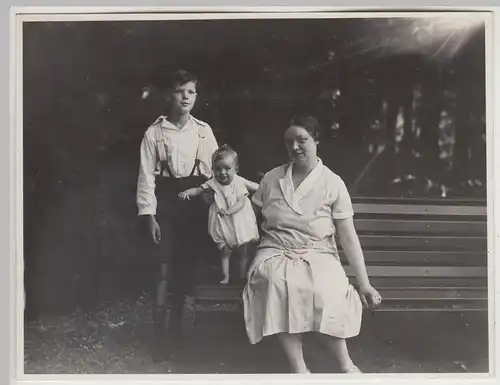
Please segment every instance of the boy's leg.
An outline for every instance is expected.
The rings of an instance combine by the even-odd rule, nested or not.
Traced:
[[[205,256],[207,252],[206,240],[209,239],[207,229],[208,215],[208,207],[195,199],[184,203],[182,207],[178,206],[177,214],[179,217],[174,221],[173,241],[175,245],[171,260],[171,310],[169,320],[169,328],[177,337],[181,337],[183,312],[186,297],[194,286],[196,274],[200,258]],[[185,185],[186,189],[199,184],[197,180],[193,186]]]
[[[172,254],[171,230],[164,216],[163,220],[160,224],[161,232],[161,243],[153,245],[156,258],[158,262],[154,285],[153,322],[153,339],[151,347],[152,349],[151,353],[154,361],[159,362],[163,361],[169,357],[174,344],[169,341],[165,328],[166,324],[166,311],[169,298],[168,294],[170,289],[171,283],[172,270],[170,261]]]
[[[167,281],[168,265],[166,261],[161,261],[159,269],[159,275],[156,281],[154,304],[153,313],[153,319],[155,330],[159,333],[163,332],[165,324],[166,311],[167,297]]]
[[[170,305],[170,314],[168,327],[171,332],[180,334],[182,327],[182,317],[186,294],[186,281],[187,277],[186,268],[186,263],[182,260],[185,256],[180,248],[176,248],[176,252],[172,260],[171,269],[172,267],[172,281],[170,286],[171,290]]]
[[[194,284],[194,280],[196,268],[196,258],[198,253],[203,251],[198,250],[198,244],[196,236],[196,232],[193,232],[192,227],[186,226],[177,226],[175,230],[175,248],[172,256],[171,265],[172,280],[171,283],[171,296],[169,324],[169,329],[173,332],[180,335],[182,327],[183,311],[186,298]]]
[[[161,240],[159,245],[154,245],[159,263],[156,282],[153,316],[155,330],[160,333],[164,333],[166,312],[168,297],[168,292],[170,284],[171,271],[170,260],[172,259],[173,249],[172,239],[173,239],[171,226],[169,224],[165,219],[161,225]]]

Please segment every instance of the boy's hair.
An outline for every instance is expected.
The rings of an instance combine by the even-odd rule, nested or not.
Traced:
[[[171,90],[177,86],[181,86],[189,82],[193,82],[196,86],[198,84],[198,80],[196,76],[192,73],[182,69],[180,69],[175,71],[166,73],[161,75],[159,79],[158,85],[160,89],[165,90]]]
[[[236,164],[236,169],[238,166],[238,155],[236,151],[233,148],[226,144],[223,144],[213,153],[212,158],[212,164],[214,165],[219,161],[229,156],[233,156],[234,160]]]

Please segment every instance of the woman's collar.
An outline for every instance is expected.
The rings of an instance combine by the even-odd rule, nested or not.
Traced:
[[[302,215],[303,213],[298,202],[304,197],[305,197],[314,186],[316,182],[322,174],[324,168],[323,163],[319,157],[318,159],[318,163],[313,169],[299,185],[295,190],[292,177],[293,162],[289,164],[286,170],[285,176],[278,181],[285,199],[289,206],[296,212]]]

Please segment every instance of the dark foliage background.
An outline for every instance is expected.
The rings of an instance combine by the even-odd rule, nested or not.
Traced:
[[[32,22],[24,24],[24,230],[27,306],[27,315],[34,317],[42,313],[66,312],[77,306],[87,308],[93,304],[145,290],[152,285],[155,266],[148,254],[136,215],[135,194],[140,141],[147,126],[165,111],[154,85],[165,69],[186,68],[195,72],[201,80],[198,103],[193,114],[210,123],[220,143],[228,142],[240,152],[241,174],[257,181],[265,171],[287,160],[280,137],[291,116],[299,112],[315,113],[324,129],[319,151],[325,163],[344,178],[353,196],[485,199],[485,61],[483,25],[447,31],[445,25],[411,19],[370,19],[298,20],[254,20],[42,23]]]

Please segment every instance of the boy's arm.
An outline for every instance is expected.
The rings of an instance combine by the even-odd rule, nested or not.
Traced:
[[[157,202],[155,194],[155,176],[154,172],[157,165],[156,146],[155,141],[150,138],[146,132],[141,143],[140,152],[140,164],[137,185],[137,192],[136,201],[138,208],[138,215],[147,215],[154,216],[156,213]]]

